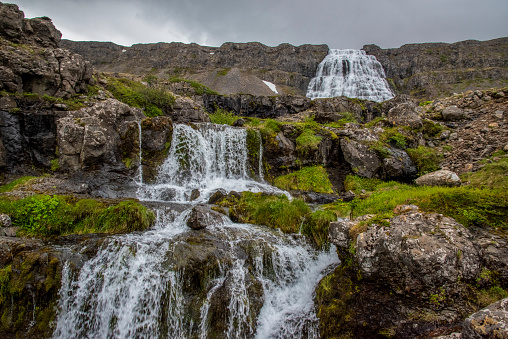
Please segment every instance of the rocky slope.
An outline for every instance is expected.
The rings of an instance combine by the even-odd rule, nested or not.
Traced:
[[[422,98],[434,98],[440,96],[447,96],[469,90],[508,86],[508,38],[500,38],[488,41],[481,41],[469,40],[451,44],[439,43],[407,44],[399,48],[383,49],[375,45],[367,45],[362,48],[369,54],[376,56],[384,68],[387,77],[398,92],[412,95]]]
[[[318,64],[328,52],[328,47],[324,45],[310,45],[294,46],[287,44],[282,44],[276,47],[269,47],[257,42],[245,43],[225,43],[219,47],[210,47],[193,44],[173,43],[137,44],[130,47],[121,46],[108,42],[78,42],[63,40],[59,45],[81,55],[86,59],[90,60],[95,68],[100,71],[129,73],[139,75],[153,74],[162,78],[181,77],[198,81],[223,94],[229,94],[242,92],[260,95],[275,95],[261,80],[273,82],[284,92],[304,94],[310,80],[315,74]]]

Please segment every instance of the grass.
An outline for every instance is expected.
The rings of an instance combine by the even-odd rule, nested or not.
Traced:
[[[486,164],[478,171],[473,173],[469,172],[461,175],[461,180],[469,182],[471,186],[482,188],[499,188],[508,191],[508,158],[503,158],[499,160],[491,163]]]
[[[342,128],[347,123],[357,123],[357,121],[353,113],[349,112],[341,112],[338,114],[342,117],[338,121],[325,124],[323,125],[327,127],[338,128]]]
[[[0,187],[0,193],[3,193],[12,191],[17,185],[21,185],[32,179],[36,178],[32,176],[25,176],[20,178],[19,178],[7,184]]]
[[[108,78],[107,88],[113,95],[116,99],[132,107],[135,107],[143,109],[146,116],[150,117],[162,115],[171,111],[175,100],[174,96],[164,89],[160,87],[145,86],[142,83],[123,78]]]
[[[217,107],[214,113],[209,113],[209,116],[212,123],[218,124],[233,125],[234,122],[240,118],[231,111],[227,111]]]
[[[191,87],[195,90],[195,94],[198,95],[208,94],[209,95],[219,95],[219,93],[210,89],[210,88],[198,82],[190,80],[175,77],[170,79],[170,82],[185,82],[191,85]]]
[[[391,216],[395,206],[402,204],[416,204],[423,211],[439,213],[455,219],[466,227],[475,226],[498,229],[508,229],[508,193],[504,190],[481,189],[469,187],[457,187],[453,188],[443,187],[417,187],[401,184],[385,187],[381,185],[376,187],[377,191],[373,192],[367,199],[356,199],[349,203],[338,202],[327,206],[327,210],[332,210],[343,216],[357,217],[366,214],[378,214],[383,219]]]
[[[296,142],[297,150],[298,150],[304,153],[310,151],[315,150],[319,147],[318,146],[322,139],[323,138],[317,135],[316,135],[315,131],[311,129],[304,129],[302,133],[296,138]]]
[[[328,177],[326,170],[321,166],[312,166],[303,168],[300,170],[274,179],[274,186],[287,190],[297,190],[312,191],[320,193],[333,193],[332,185]]]
[[[18,200],[13,200],[6,198],[0,198],[0,213],[8,214],[11,218],[13,226],[20,227],[20,234],[30,236],[51,236],[73,234],[95,233],[99,232],[108,233],[120,233],[144,230],[150,226],[155,219],[153,212],[135,201],[129,200],[114,204],[110,202],[87,199],[79,200],[70,196],[35,195],[30,197]]]

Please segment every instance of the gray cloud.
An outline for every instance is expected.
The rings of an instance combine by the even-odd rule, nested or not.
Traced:
[[[405,43],[432,42],[452,42],[469,39],[487,40],[508,35],[508,2],[504,0],[486,0],[481,3],[475,0],[312,0],[258,0],[254,1],[236,0],[139,0],[13,0],[25,13],[26,17],[45,16],[52,18],[57,28],[61,30],[64,38],[75,40],[87,40],[110,41],[127,46],[138,43],[182,41],[186,43],[195,42],[203,45],[218,46],[227,41],[241,42],[256,41],[273,46],[286,42],[297,45],[308,43],[315,44],[326,44],[333,48],[360,48],[365,44],[376,44],[384,48],[397,47]]]

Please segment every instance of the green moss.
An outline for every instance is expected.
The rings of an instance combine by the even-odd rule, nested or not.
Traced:
[[[443,155],[438,153],[439,152],[435,149],[423,146],[418,146],[418,148],[411,149],[407,149],[406,151],[415,165],[416,165],[418,171],[418,175],[423,175],[435,171],[439,169],[439,164],[443,157]]]
[[[224,68],[219,71],[217,71],[217,75],[220,76],[226,76],[229,72],[232,69],[230,68]]]
[[[91,199],[78,200],[67,196],[60,196],[37,195],[19,200],[10,200],[6,198],[0,198],[0,212],[8,214],[11,218],[14,226],[20,227],[20,234],[34,236],[46,236],[79,233],[92,233],[101,232],[110,233],[127,232],[143,230],[149,227],[155,218],[154,214],[147,208],[134,201],[125,201],[115,204],[107,204]]]
[[[337,216],[334,212],[326,210],[319,210],[312,213],[309,219],[303,224],[302,229],[302,234],[309,236],[317,246],[321,248],[325,247],[329,245],[328,237],[329,229],[329,223],[337,220]]]
[[[328,177],[326,170],[321,166],[312,166],[303,168],[300,170],[274,179],[274,186],[287,190],[297,190],[312,191],[320,193],[333,193],[332,185]]]
[[[313,129],[304,129],[303,131],[296,139],[297,150],[298,150],[305,153],[306,152],[310,151],[317,150],[318,146],[322,139],[322,137],[317,135],[316,134]]]

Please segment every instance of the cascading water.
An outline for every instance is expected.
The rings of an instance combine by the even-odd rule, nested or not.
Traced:
[[[96,255],[87,261],[79,271],[69,264],[64,265],[54,338],[318,338],[318,323],[314,308],[313,292],[318,281],[339,262],[333,246],[329,251],[318,251],[308,244],[302,236],[286,235],[279,231],[256,225],[234,224],[225,216],[221,222],[200,231],[192,231],[185,224],[191,209],[176,209],[162,204],[158,210],[155,226],[146,232],[112,236],[104,240]],[[182,125],[175,125],[172,148],[167,160],[160,169],[156,184],[152,186],[142,185],[143,198],[157,197],[157,189],[174,188],[176,199],[186,200],[185,195],[190,189],[211,190],[222,185],[240,190],[239,185],[254,190],[277,190],[271,186],[252,181],[248,177],[244,130],[207,124],[196,129]]]
[[[159,175],[155,184],[142,186],[138,191],[138,196],[143,200],[170,201],[184,202],[189,201],[192,191],[197,189],[201,192],[198,202],[203,202],[215,191],[220,188],[230,191],[244,191],[282,193],[281,191],[267,184],[253,181],[248,174],[247,160],[246,129],[236,128],[225,125],[207,124],[196,124],[196,129],[186,125],[177,124],[174,128],[172,145],[167,159],[159,169]]]
[[[382,66],[374,56],[366,54],[364,50],[338,49],[331,49],[328,54],[319,65],[316,75],[309,84],[306,96],[312,99],[321,98],[330,98],[340,96],[370,100],[380,102],[393,98],[394,96],[389,86]]]

